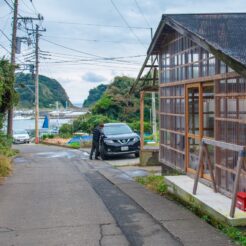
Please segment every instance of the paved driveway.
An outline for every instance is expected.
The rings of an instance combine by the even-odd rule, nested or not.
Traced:
[[[87,245],[110,245],[114,246],[127,245],[180,245],[179,242],[148,214],[131,199],[101,175],[97,171],[88,160],[88,154],[75,150],[70,150],[54,147],[27,145],[16,146],[21,150],[21,156],[15,159],[13,176],[7,179],[4,185],[0,186],[0,246],[36,246],[40,245],[47,246],[76,245],[80,246]]]

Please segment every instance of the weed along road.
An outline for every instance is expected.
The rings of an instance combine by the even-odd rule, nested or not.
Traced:
[[[128,176],[102,161],[88,161],[88,154],[77,150],[38,145],[17,145],[21,152],[20,156],[15,159],[13,175],[7,179],[0,187],[0,246],[7,246],[82,246],[107,245],[111,246],[132,245],[169,245],[200,245],[232,245],[224,236],[208,225],[200,220],[189,212],[181,208],[179,213],[172,213],[172,208],[176,207],[155,194],[145,190]],[[181,231],[180,226],[187,221],[201,231],[198,233],[190,232],[192,236],[177,237],[175,232]],[[163,205],[168,206],[170,211],[163,210],[160,214],[160,221],[153,214],[159,211]],[[208,239],[204,239],[206,234],[210,235]],[[146,207],[142,206],[140,201],[144,202]],[[172,220],[170,216],[177,216]]]

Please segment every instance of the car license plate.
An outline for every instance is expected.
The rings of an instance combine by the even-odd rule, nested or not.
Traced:
[[[123,146],[122,148],[121,146],[121,151],[128,151],[129,147],[128,149],[128,146]]]

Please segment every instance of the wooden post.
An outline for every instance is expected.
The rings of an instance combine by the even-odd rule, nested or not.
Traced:
[[[211,159],[209,155],[209,153],[208,148],[206,144],[204,144],[204,151],[205,155],[207,158],[209,170],[213,185],[214,190],[215,194],[217,191],[215,179],[214,175],[213,170]]]
[[[246,155],[246,146],[242,146],[234,144],[222,142],[220,141],[208,139],[204,139],[203,138],[200,146],[199,159],[199,164],[198,168],[193,189],[193,194],[195,195],[197,190],[198,182],[201,169],[203,165],[203,155],[204,153],[207,157],[209,168],[210,173],[214,186],[214,191],[216,192],[217,190],[213,172],[211,160],[209,156],[208,150],[206,145],[208,144],[225,149],[227,149],[233,151],[237,151],[239,154],[237,162],[236,171],[236,175],[234,183],[232,198],[232,201],[230,211],[230,217],[234,218],[235,211],[236,199],[239,186],[240,176],[241,169],[243,164],[245,163]]]
[[[18,18],[17,20],[18,14],[18,8],[19,0],[15,0],[14,3],[14,8],[13,25],[12,37],[11,58],[11,63],[14,67],[13,68],[15,73],[16,59],[16,42],[17,30]],[[13,106],[11,106],[8,111],[8,117],[7,122],[8,120],[7,129],[7,135],[10,137],[14,136],[13,135],[13,121],[14,111]]]
[[[140,146],[141,150],[143,149],[144,145],[144,91],[141,91],[140,94]]]
[[[204,145],[204,144],[202,141],[200,145],[199,156],[199,164],[195,179],[193,190],[193,194],[196,195],[198,183],[199,178],[201,170],[202,170],[203,162]]]
[[[237,163],[236,177],[235,178],[233,192],[232,200],[230,212],[230,217],[232,217],[233,219],[235,212],[236,198],[238,190],[239,185],[240,175],[241,168],[244,162],[244,160],[246,156],[246,151],[244,150],[239,152],[239,157]]]
[[[39,144],[39,27],[40,26],[36,25],[36,37],[35,54],[36,65],[35,82],[35,144]]]

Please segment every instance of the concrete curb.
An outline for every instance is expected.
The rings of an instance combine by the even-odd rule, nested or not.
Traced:
[[[70,146],[57,144],[51,143],[41,142],[39,143],[45,145],[50,146],[63,147],[64,148],[73,149],[77,150],[75,149],[79,150],[81,148],[75,148]]]
[[[227,236],[215,228],[205,222],[195,215],[190,211],[174,201],[168,199],[150,191],[134,181],[131,177],[119,169],[114,169],[109,167],[107,168],[99,169],[98,172],[115,185],[123,192],[131,198],[151,216],[158,221],[175,237],[179,239],[184,245],[195,246],[200,245],[198,246],[208,245],[219,246],[234,245]]]

